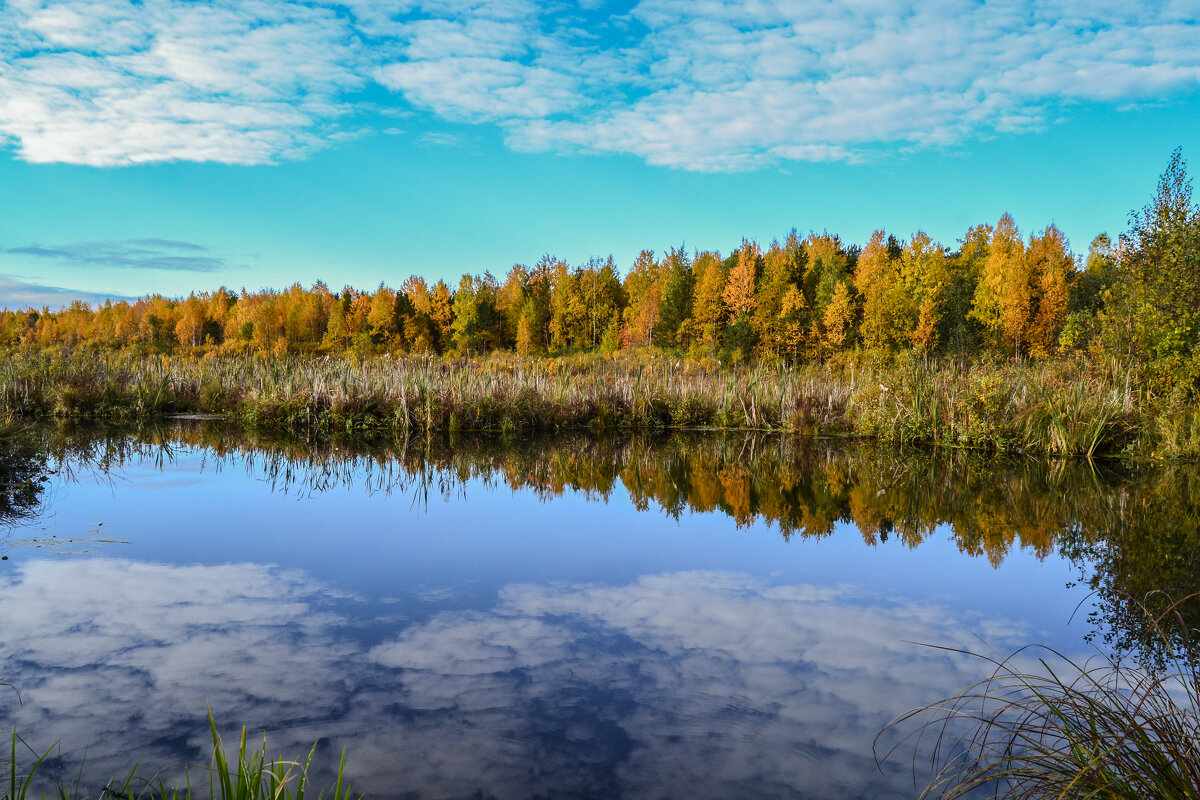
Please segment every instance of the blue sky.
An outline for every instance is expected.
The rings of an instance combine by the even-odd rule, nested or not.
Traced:
[[[1200,159],[1200,2],[853,0],[846,2],[682,0],[394,0],[323,2],[169,0],[64,2],[9,0],[0,7],[0,305],[56,305],[78,298],[312,284],[397,285],[411,272],[438,278],[532,262],[548,251],[574,263],[610,253],[625,267],[641,249],[676,245],[727,252],[745,236],[768,241],[792,228],[829,230],[860,244],[879,227],[906,238],[919,228],[950,246],[969,226],[1011,212],[1025,234],[1055,222],[1081,251],[1097,232],[1121,232],[1130,209],[1146,203],[1173,147]]]

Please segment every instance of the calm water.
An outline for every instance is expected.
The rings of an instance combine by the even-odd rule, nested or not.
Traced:
[[[923,645],[1007,650],[1035,641],[1084,657],[1098,646],[1137,646],[1139,630],[1119,597],[1196,581],[1196,474],[1188,468],[1133,471],[1077,464],[995,460],[768,438],[569,439],[553,441],[416,440],[376,449],[256,442],[200,425],[137,433],[37,431],[5,451],[0,577],[0,677],[21,693],[0,688],[0,714],[37,747],[62,741],[53,767],[95,788],[139,759],[145,771],[207,761],[206,702],[227,736],[243,723],[285,755],[301,753],[319,739],[319,770],[327,770],[344,747],[355,788],[376,797],[914,797],[911,748],[877,771],[871,741],[893,716],[955,692],[985,674],[980,662]]]

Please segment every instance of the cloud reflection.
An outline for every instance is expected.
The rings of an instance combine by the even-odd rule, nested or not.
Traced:
[[[973,644],[965,629],[1021,632],[1011,622],[954,619],[943,607],[871,600],[849,587],[777,586],[736,573],[693,572],[648,576],[627,585],[510,585],[491,609],[443,612],[371,638],[366,632],[381,625],[366,601],[339,597],[303,574],[259,565],[171,566],[97,557],[89,560],[28,562],[0,585],[0,676],[20,687],[25,705],[1,698],[6,716],[36,743],[62,738],[64,753],[88,752],[89,768],[99,774],[128,767],[140,753],[145,766],[203,760],[203,705],[209,699],[219,720],[271,731],[271,749],[290,754],[323,736],[326,754],[347,747],[356,788],[374,797],[553,796],[792,796],[822,798],[912,796],[911,776],[902,764],[880,777],[871,758],[871,738],[894,714],[939,698],[979,677],[979,664],[907,643]]]
[[[234,714],[257,726],[306,715],[310,708],[336,708],[344,692],[329,672],[354,649],[335,636],[340,618],[322,610],[319,589],[298,574],[255,565],[169,566],[98,557],[90,560],[30,561],[21,568],[18,578],[0,583],[0,628],[6,633],[0,673],[23,693],[24,706],[6,709],[8,717],[37,742],[61,740],[64,752],[87,752],[92,765],[128,769],[131,754],[146,752],[143,763],[170,763],[203,751],[202,721],[207,701],[224,721]],[[188,753],[172,752],[185,730],[194,734]]]

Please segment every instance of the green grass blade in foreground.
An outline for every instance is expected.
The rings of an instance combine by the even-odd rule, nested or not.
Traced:
[[[309,771],[318,746],[314,744],[304,761],[269,758],[265,736],[261,748],[250,750],[247,744],[247,729],[243,727],[240,733],[236,763],[231,763],[209,708],[209,724],[213,745],[213,755],[211,760],[209,800],[304,800],[309,788]],[[344,781],[345,755],[343,751],[330,800],[347,800],[351,797],[349,785]],[[168,795],[161,791],[149,800],[167,800]],[[193,800],[190,778],[184,799]],[[170,798],[179,797],[178,791],[171,789]],[[324,791],[318,797],[326,797]]]
[[[124,779],[112,779],[98,794],[108,800],[241,800],[304,800],[309,790],[309,771],[317,749],[315,743],[304,760],[268,759],[265,736],[260,749],[248,748],[246,727],[241,730],[235,759],[227,752],[210,710],[208,717],[213,751],[208,769],[209,775],[207,796],[198,794],[192,784],[191,769],[185,769],[184,786],[169,785],[155,776],[148,779],[139,776],[138,766],[134,766]],[[30,795],[35,776],[49,756],[59,746],[57,742],[34,760],[27,774],[20,775],[18,765],[18,745],[37,756],[36,751],[14,730],[10,747],[10,772],[6,791],[0,791],[0,800],[25,800]],[[333,787],[318,794],[318,800],[351,800],[356,797],[345,777],[345,751],[342,751]],[[78,778],[72,787],[56,783],[53,795],[57,800],[87,797],[80,791]]]
[[[6,800],[25,800],[37,772],[52,752],[58,747],[58,741],[51,745],[46,751],[39,755],[14,729],[11,737],[8,794]],[[18,770],[18,741],[24,749],[37,756],[26,775],[20,776]]]

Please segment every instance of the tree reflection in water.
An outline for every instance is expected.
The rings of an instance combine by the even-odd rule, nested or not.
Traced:
[[[523,438],[438,436],[370,443],[352,439],[312,442],[263,437],[208,422],[135,429],[42,428],[31,430],[6,449],[0,469],[0,524],[11,527],[35,514],[42,504],[41,483],[48,471],[109,473],[136,459],[168,463],[180,447],[201,448],[211,469],[241,468],[266,481],[276,491],[314,494],[350,484],[371,492],[405,492],[419,502],[463,493],[472,479],[527,490],[546,500],[573,490],[604,501],[620,486],[639,509],[659,508],[675,517],[689,511],[725,513],[741,527],[764,521],[786,537],[830,537],[839,523],[855,526],[869,547],[895,541],[913,549],[939,533],[949,536],[963,553],[984,558],[997,567],[1014,548],[1026,548],[1042,558],[1057,550],[1078,565],[1082,580],[1098,594],[1092,621],[1097,635],[1118,650],[1145,651],[1157,648],[1139,601],[1164,602],[1200,591],[1200,468],[1190,462],[1154,467],[1110,461],[1003,459],[963,451],[918,449],[772,435],[684,434],[608,437],[583,434]],[[1200,603],[1187,603],[1191,626],[1200,627]]]
[[[37,436],[30,430],[16,425],[6,425],[0,432],[0,531],[8,532],[36,518],[41,510],[47,473],[47,459]]]

